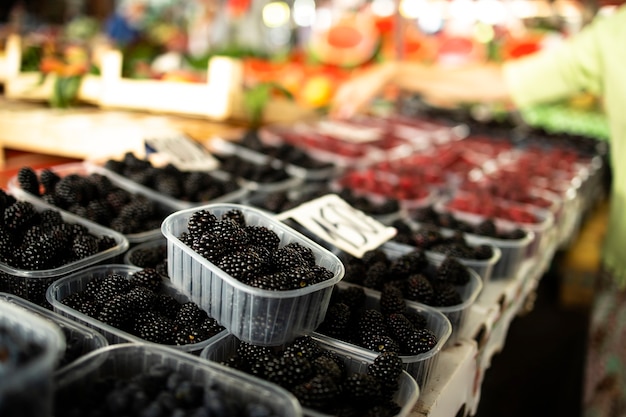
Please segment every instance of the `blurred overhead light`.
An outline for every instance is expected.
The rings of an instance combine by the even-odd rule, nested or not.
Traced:
[[[415,0],[401,0],[399,7],[399,12],[402,17],[409,19],[416,19],[420,16],[420,11],[424,9],[426,5],[425,1]]]
[[[315,0],[295,0],[293,6],[293,18],[296,25],[304,27],[312,26],[315,21],[316,9]]]
[[[374,15],[382,17],[392,16],[395,12],[396,8],[395,1],[393,0],[373,0],[371,6],[371,10]]]
[[[272,28],[279,27],[284,25],[288,23],[290,19],[290,8],[288,4],[282,1],[275,1],[267,4],[263,7],[262,14],[263,21],[266,26]]]

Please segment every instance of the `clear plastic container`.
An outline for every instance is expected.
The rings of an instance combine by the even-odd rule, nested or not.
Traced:
[[[208,201],[188,201],[175,198],[159,192],[156,190],[145,186],[131,180],[109,169],[94,161],[88,162],[92,167],[93,171],[114,179],[121,184],[124,184],[131,189],[141,190],[144,195],[150,196],[151,199],[162,202],[165,205],[174,207],[178,210],[210,203],[239,202],[243,200],[249,191],[242,187],[234,191],[229,192]],[[207,173],[219,181],[226,182],[227,174],[216,171]]]
[[[188,296],[237,337],[247,342],[262,345],[279,345],[293,339],[296,335],[309,333],[315,329],[324,319],[334,284],[342,279],[345,271],[342,263],[335,255],[295,230],[276,220],[266,212],[247,206],[235,204],[216,204],[180,211],[169,216],[163,222],[162,231],[168,242],[168,274],[174,286]],[[181,242],[178,237],[187,230],[187,223],[192,214],[199,210],[207,210],[218,217],[228,211],[238,208],[244,215],[248,225],[264,225],[278,234],[281,247],[294,241],[312,249],[317,264],[324,267],[333,273],[333,277],[323,282],[297,290],[281,291],[264,290],[246,285],[229,275],[188,246]]]
[[[48,289],[46,295],[48,301],[52,306],[55,312],[96,330],[104,336],[110,344],[116,344],[130,342],[155,344],[89,316],[70,307],[62,302],[64,298],[71,294],[83,291],[91,280],[103,278],[111,274],[117,274],[129,277],[134,273],[142,269],[128,265],[114,264],[108,264],[85,269],[62,278],[52,283]],[[171,349],[192,353],[199,353],[207,344],[209,339],[194,344],[178,345],[165,345]],[[181,303],[189,301],[187,297],[175,289],[168,280],[163,278],[163,292],[171,296],[177,301]]]
[[[16,196],[17,200],[28,201],[34,205],[36,211],[40,212],[46,209],[52,209],[58,211],[65,222],[84,226],[96,237],[109,236],[115,241],[115,245],[110,248],[79,260],[71,262],[56,268],[43,270],[28,270],[12,267],[0,261],[0,291],[14,294],[40,305],[47,305],[45,294],[47,287],[54,281],[59,278],[92,265],[108,262],[124,253],[129,248],[129,243],[125,236],[115,231],[54,207],[35,198],[22,198],[23,191]]]
[[[490,245],[500,250],[500,257],[493,267],[491,275],[491,279],[495,280],[504,279],[515,277],[523,261],[527,258],[527,254],[531,245],[535,238],[532,230],[526,228],[522,228],[526,233],[525,237],[518,239],[501,239],[470,233],[465,233],[467,241],[476,245],[485,244]],[[460,216],[464,221],[475,226],[488,218],[475,214],[466,213]],[[494,223],[499,230],[506,230],[510,231],[519,227],[518,226],[500,219],[494,219]],[[452,230],[443,228],[442,230],[449,230],[448,234]]]
[[[0,347],[3,353],[0,363],[0,408],[0,416],[5,417],[38,417],[51,415],[53,396],[53,373],[65,349],[65,338],[59,327],[38,315],[8,301],[0,299]],[[26,346],[32,347],[30,354],[26,354]]]
[[[103,378],[127,379],[147,372],[152,366],[162,365],[180,373],[195,383],[200,383],[207,388],[214,384],[230,398],[241,404],[257,404],[267,406],[277,417],[298,417],[303,415],[301,406],[292,394],[276,385],[268,383],[217,363],[207,361],[198,357],[165,347],[152,344],[119,344],[95,351],[57,373],[54,378],[55,388],[55,398],[65,394],[71,396],[80,391],[81,387],[88,386]]]
[[[437,310],[444,314],[450,322],[452,327],[452,333],[447,342],[448,345],[455,343],[459,339],[460,331],[464,326],[467,319],[470,308],[482,291],[483,283],[479,274],[473,269],[468,267],[470,278],[468,284],[456,286],[462,301],[459,305],[443,307],[437,307],[427,306]],[[415,248],[407,245],[390,244],[389,242],[382,245],[382,248],[390,259],[394,259],[406,253],[412,252]],[[432,267],[437,267],[443,262],[444,258],[439,259],[429,258]],[[425,304],[407,300],[407,305],[425,306]]]
[[[123,260],[124,264],[143,268],[147,266],[137,264],[133,262],[133,258],[142,251],[153,251],[156,253],[163,253],[163,259],[158,259],[166,265],[167,259],[167,241],[162,235],[161,238],[155,239],[138,244],[127,250],[124,255]]]
[[[353,349],[350,345],[344,343],[313,335],[313,339],[324,349],[329,350],[338,354],[343,359],[349,374],[366,372],[368,364],[372,363],[377,354],[370,355],[357,349]],[[226,331],[213,338],[211,344],[202,351],[200,356],[212,362],[221,362],[226,360],[234,355],[240,341],[232,334]],[[401,410],[395,417],[404,417],[410,414],[419,397],[420,388],[414,379],[404,370],[399,379],[399,390],[395,393],[394,400],[401,406]],[[309,408],[303,408],[304,415],[312,417],[327,417],[328,415]],[[257,380],[266,383],[263,379],[253,377]]]
[[[73,174],[85,176],[96,173],[106,175],[114,185],[136,195],[141,195],[152,201],[156,202],[163,218],[179,209],[178,205],[174,204],[167,200],[155,200],[151,192],[146,191],[145,187],[141,187],[129,181],[120,181],[115,177],[104,174],[102,170],[98,168],[93,164],[86,162],[78,162],[59,165],[49,168],[51,170],[61,177]],[[33,195],[22,190],[16,176],[9,180],[8,187],[10,192],[21,199],[32,202],[38,202],[48,208],[54,208],[61,211],[66,211],[46,202],[41,198]],[[123,234],[131,245],[147,241],[156,238],[160,236],[160,229],[156,228],[140,232]],[[42,170],[36,170],[37,174],[40,174]]]
[[[70,319],[15,295],[0,292],[0,299],[19,306],[48,320],[59,326],[65,336],[66,346],[65,353],[57,365],[59,369],[66,366],[80,357],[85,355],[90,352],[109,345],[105,337],[94,329],[90,328]]]
[[[407,311],[419,314],[426,319],[426,328],[432,332],[437,338],[437,343],[435,347],[429,351],[418,355],[405,355],[401,356],[404,365],[404,369],[414,378],[422,390],[427,387],[432,374],[432,370],[436,368],[439,358],[438,354],[446,344],[452,333],[452,326],[448,318],[440,311],[433,307],[412,303],[407,306]],[[344,349],[353,352],[357,352],[359,356],[369,357],[372,361],[378,354],[365,348],[316,332],[314,332],[315,337],[323,340],[328,344],[340,346]],[[380,292],[367,288],[363,288],[366,296],[365,303],[365,308],[378,310],[380,302]],[[338,284],[339,288],[346,288],[357,285],[342,282]]]

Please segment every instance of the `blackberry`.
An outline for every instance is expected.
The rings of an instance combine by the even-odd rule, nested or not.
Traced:
[[[176,326],[176,332],[174,338],[174,343],[179,346],[194,344],[201,342],[208,339],[208,335],[203,331],[197,327],[185,326]]]
[[[71,248],[72,253],[74,259],[82,259],[95,254],[99,252],[98,238],[92,235],[79,235],[74,237]]]
[[[357,343],[369,350],[376,352],[393,352],[400,353],[401,349],[400,344],[392,337],[388,335],[384,334],[373,334],[372,336],[365,337]]]
[[[313,369],[313,374],[318,375],[322,375],[330,377],[334,381],[338,383],[345,377],[346,370],[344,365],[340,358],[336,358],[326,354],[322,354],[316,358],[311,362]],[[329,353],[333,353],[330,351],[324,351]]]
[[[362,262],[368,267],[380,262],[381,263],[385,264],[386,267],[389,262],[389,259],[384,251],[380,249],[372,249],[374,250],[369,250],[365,252],[361,258]]]
[[[111,273],[104,278],[98,287],[98,289],[94,296],[97,301],[104,303],[115,296],[121,294],[127,293],[131,289],[131,284],[127,278],[123,275],[114,273]]]
[[[449,257],[468,259],[472,258],[472,253],[471,249],[467,246],[463,244],[450,242],[451,243],[442,243],[434,245],[429,249],[435,252],[440,253]]]
[[[249,243],[249,238],[243,227],[242,227],[234,220],[227,218],[213,223],[209,231],[216,239],[218,241],[231,251],[234,251],[245,246]]]
[[[243,341],[240,341],[236,348],[236,354],[249,361],[257,361],[267,356],[273,356],[274,354],[272,348],[265,346],[257,345]]]
[[[309,360],[313,360],[322,354],[323,350],[315,340],[311,336],[305,335],[296,338],[290,343],[286,346],[283,352],[283,356],[291,356],[293,355],[306,358]]]
[[[497,237],[497,228],[494,220],[489,218],[485,219],[474,227],[473,232],[477,234],[489,237]]]
[[[192,249],[203,257],[214,263],[220,260],[227,250],[224,244],[220,242],[216,242],[215,238],[211,234],[207,233],[194,239],[191,234],[189,237],[193,239],[192,241],[187,243]],[[182,239],[186,238],[185,236],[181,236]]]
[[[428,266],[429,262],[424,251],[417,249],[402,255],[393,262],[392,267],[392,273],[395,273],[394,267],[397,268],[399,267],[402,272],[407,271],[405,276],[415,273],[420,272]]]
[[[344,263],[345,269],[343,280],[346,282],[362,285],[364,278],[366,274],[367,270],[364,264],[359,260],[351,261],[347,263]]]
[[[264,373],[268,381],[279,385],[285,388],[289,389],[305,381],[313,376],[313,368],[309,360],[305,356],[291,355],[284,355],[275,358],[265,363]]]
[[[478,245],[473,248],[473,253],[472,258],[478,260],[487,260],[492,258],[493,254],[493,250],[492,246],[485,244],[480,244],[482,245]]]
[[[527,232],[525,230],[518,228],[516,228],[506,233],[502,233],[500,236],[507,239],[517,240],[519,239],[523,239],[527,236]]]
[[[148,289],[153,292],[158,293],[162,287],[163,283],[163,277],[159,274],[155,268],[144,268],[140,270],[135,272],[130,278],[130,283],[133,285],[147,288]]]
[[[170,320],[159,315],[157,318],[145,322],[139,327],[137,336],[147,341],[162,344],[172,344],[175,327],[174,323]]]
[[[359,311],[364,308],[367,297],[365,291],[362,287],[358,286],[352,286],[345,288],[343,288],[337,292],[336,298],[336,302],[345,304],[349,307],[351,311]]]
[[[97,242],[98,244],[98,251],[101,252],[105,251],[116,246],[118,244],[117,243],[113,237],[106,235],[102,235],[104,236],[100,236]]]
[[[219,324],[219,323],[214,317],[208,317],[203,320],[198,327],[199,330],[204,333],[207,337],[211,337],[223,331],[225,328]]]
[[[382,397],[381,386],[377,379],[372,376],[365,373],[355,373],[348,376],[344,381],[342,385],[343,392],[350,402],[359,404],[359,408],[360,408],[374,404]]]
[[[302,258],[306,263],[309,267],[313,267],[316,263],[314,254],[311,248],[303,245],[298,242],[291,242],[284,246],[285,249],[290,248],[294,249],[296,252],[300,254]]]
[[[14,231],[18,229],[24,228],[34,220],[37,214],[32,203],[24,201],[17,201],[4,210],[4,226],[8,229]]]
[[[397,313],[395,314],[391,314],[386,317],[386,324],[391,334],[400,344],[402,349],[409,339],[410,335],[414,333],[416,330],[411,322],[404,314]]]
[[[388,277],[388,266],[386,262],[379,261],[372,264],[367,268],[366,274],[363,281],[363,285],[369,288],[378,290],[382,290],[384,284]]]
[[[383,287],[380,296],[380,310],[383,315],[387,315],[395,313],[403,313],[406,309],[406,302],[402,290],[394,285],[388,284]]]
[[[470,273],[467,267],[454,257],[448,256],[442,262],[436,269],[436,277],[438,281],[448,282],[457,285],[464,285],[468,283],[470,279]]]
[[[413,211],[411,215],[412,219],[420,223],[433,224],[438,224],[439,215],[432,205],[427,206],[418,208]]]
[[[408,340],[403,344],[407,354],[412,355],[416,355],[428,352],[432,350],[437,344],[438,340],[435,334],[430,330],[425,328],[423,329],[416,329],[415,332],[410,335]]]
[[[159,264],[165,260],[167,256],[166,252],[167,246],[164,244],[160,245],[138,248],[134,249],[129,256],[129,262],[134,265],[143,268],[155,268]]]
[[[457,229],[458,227],[459,222],[458,221],[453,214],[449,213],[440,213],[439,216],[438,221],[438,225],[441,227],[449,229]]]
[[[245,216],[241,210],[237,209],[232,209],[222,214],[221,219],[224,220],[232,220],[238,225],[243,228],[247,227],[246,226],[246,221]]]
[[[257,288],[274,291],[284,291],[296,289],[293,285],[293,281],[287,272],[283,272],[279,271],[251,277],[246,283],[251,286]]]
[[[434,292],[431,282],[422,274],[412,274],[407,280],[404,294],[406,299],[429,305],[432,303]]]
[[[179,302],[174,299],[171,295],[163,293],[159,293],[157,296],[157,300],[155,304],[155,308],[158,313],[170,319],[175,320],[178,313],[182,306]]]
[[[284,246],[275,251],[272,255],[272,259],[271,263],[273,268],[277,270],[287,270],[303,266],[308,266],[308,264],[296,248]]]
[[[357,320],[356,327],[356,331],[359,343],[363,343],[377,335],[388,335],[388,331],[385,322],[385,318],[380,311],[372,309],[368,309],[363,311],[363,312]]]
[[[96,223],[101,224],[109,224],[115,218],[115,214],[110,207],[106,203],[101,200],[92,200],[87,204],[86,209],[85,217],[90,220]]]
[[[334,277],[334,273],[328,269],[323,266],[319,265],[313,265],[310,269],[313,275],[313,277],[309,284],[312,285],[332,279]]]
[[[22,190],[28,193],[36,196],[40,196],[40,185],[38,177],[35,171],[30,167],[21,167],[18,171],[17,176],[17,180],[19,185]]]
[[[146,287],[138,286],[134,286],[127,294],[129,301],[133,307],[135,311],[141,311],[152,310],[154,306],[157,301],[157,295],[151,290]]]
[[[261,246],[273,251],[277,249],[280,243],[280,239],[278,235],[272,230],[264,226],[248,225],[245,229],[250,241],[250,244],[255,245]]]
[[[183,196],[183,189],[181,184],[179,180],[173,177],[165,175],[157,175],[154,181],[153,188],[160,193],[174,198],[179,199]]]
[[[415,329],[419,329],[426,328],[427,326],[427,319],[421,312],[408,311],[404,313],[405,317],[409,320]]]
[[[340,393],[340,389],[331,377],[324,375],[317,375],[312,378],[292,388],[292,392],[294,395],[303,406],[317,410],[323,410],[330,404],[337,399]]]
[[[254,249],[246,248],[235,253],[226,255],[217,263],[218,267],[236,279],[245,283],[252,277],[261,272],[266,265],[266,263],[262,257]]]
[[[43,169],[39,175],[39,180],[43,188],[43,194],[52,194],[54,191],[56,185],[60,179],[60,176],[53,171],[49,169]]]
[[[439,282],[434,285],[434,295],[431,306],[442,307],[460,305],[463,301],[458,291],[454,285],[448,282]]]
[[[59,248],[54,241],[39,239],[37,241],[31,242],[21,250],[22,260],[21,264],[23,269],[34,270],[42,270],[55,268],[64,263],[64,259],[57,256],[60,253]]]
[[[329,306],[326,313],[324,320],[317,329],[318,332],[340,339],[346,332],[351,319],[350,312],[351,314],[350,308],[348,305],[341,303],[337,303]]]
[[[177,324],[181,324],[186,326],[190,326],[194,327],[200,325],[207,317],[209,315],[196,304],[190,301],[182,304],[176,316],[175,321]]]
[[[387,352],[380,353],[367,368],[367,373],[377,379],[380,383],[384,391],[392,394],[398,389],[398,380],[403,370],[403,361],[396,352]]]
[[[113,212],[117,215],[121,212],[123,207],[131,201],[132,197],[130,192],[120,188],[110,192],[105,196],[103,200]]]
[[[443,237],[439,230],[434,227],[430,227],[424,226],[419,229],[413,233],[413,244],[418,248],[425,250],[429,250],[433,247],[438,244],[442,241]]]
[[[52,209],[44,209],[39,212],[39,216],[42,227],[49,227],[65,225],[66,224],[61,214],[58,210]]]
[[[102,302],[102,306],[97,317],[97,319],[109,325],[122,330],[127,330],[130,321],[132,316],[132,306],[126,296],[122,294],[123,295],[118,295],[108,298]]]

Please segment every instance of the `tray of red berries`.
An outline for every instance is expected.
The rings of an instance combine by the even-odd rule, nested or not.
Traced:
[[[4,221],[1,227],[2,244],[0,246],[0,291],[14,294],[40,305],[47,305],[45,298],[46,288],[56,279],[94,264],[108,261],[128,250],[129,241],[120,233],[44,203],[36,199],[22,199],[22,193],[17,198],[0,189],[0,205]]]
[[[372,410],[378,410],[378,416],[409,416],[419,397],[420,388],[412,377],[404,370],[400,357],[392,352],[364,356],[360,350],[350,348],[347,344],[309,335],[301,335],[279,346],[272,347],[252,344],[240,340],[230,333],[224,332],[212,341],[201,353],[201,357],[220,363],[248,374],[263,382],[278,385],[290,391],[302,405],[304,415],[312,417],[324,417],[342,415],[365,415]]]
[[[118,264],[107,264],[88,268],[62,278],[52,283],[46,292],[47,299],[55,312],[95,329],[104,335],[110,344],[129,342],[158,344],[186,352],[200,352],[207,344],[210,338],[224,329],[218,322],[171,285],[169,281],[152,268],[141,268]]]
[[[344,272],[343,264],[334,254],[264,211],[248,206],[236,204],[214,204],[180,211],[167,217],[162,226],[162,231],[168,242],[168,273],[175,287],[188,296],[231,332],[246,342],[269,345],[281,344],[297,335],[313,331],[324,318],[333,286],[342,279]]]
[[[167,415],[266,417],[302,417],[302,408],[294,396],[284,389],[214,362],[207,361],[196,356],[162,346],[151,344],[124,343],[97,350],[54,375],[54,416],[61,417],[93,414],[94,410],[105,415],[127,416],[132,417],[166,415],[163,409],[168,410]],[[135,401],[127,401],[130,396]]]

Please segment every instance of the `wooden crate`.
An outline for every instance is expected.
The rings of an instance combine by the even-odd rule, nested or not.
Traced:
[[[43,78],[41,72],[35,71],[21,72],[22,42],[22,38],[16,35],[11,35],[7,41],[5,50],[4,85],[4,93],[7,98],[28,100],[35,101],[47,101],[52,96],[56,75],[50,74]],[[98,104],[100,99],[102,84],[102,80],[100,76],[88,74],[83,77],[77,98],[80,101],[93,104]]]

